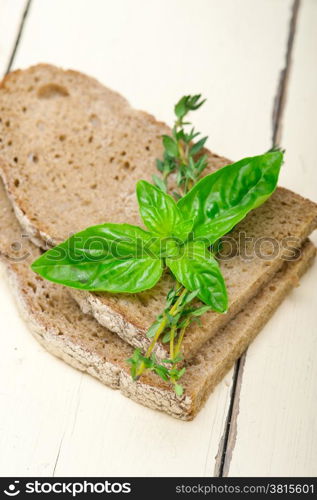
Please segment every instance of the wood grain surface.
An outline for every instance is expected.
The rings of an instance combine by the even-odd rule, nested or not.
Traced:
[[[74,370],[45,352],[32,337],[19,315],[1,269],[0,292],[0,323],[2,339],[2,362],[0,366],[0,449],[0,475],[67,476],[116,476],[311,475],[317,475],[316,408],[316,296],[315,287],[316,269],[304,278],[302,286],[292,293],[245,355],[242,362],[220,383],[202,411],[193,422],[185,423],[139,406],[89,377]],[[315,127],[317,74],[315,67],[317,6],[315,0],[304,0],[300,6],[292,0],[160,0],[115,0],[31,0],[30,5],[22,1],[0,0],[0,72],[4,74],[11,60],[11,69],[47,62],[86,72],[125,95],[135,107],[148,111],[171,124],[173,103],[184,93],[201,92],[207,99],[206,105],[193,116],[198,129],[209,135],[208,147],[233,159],[264,152],[271,147],[273,134],[287,150],[287,160],[283,171],[282,184],[312,198],[317,198],[315,157],[316,133]]]

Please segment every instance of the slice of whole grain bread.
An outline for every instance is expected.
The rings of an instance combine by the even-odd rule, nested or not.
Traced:
[[[14,290],[22,313],[35,337],[46,349],[72,366],[92,375],[108,386],[119,390],[126,396],[150,408],[166,412],[174,417],[185,420],[191,420],[202,407],[209,394],[243,352],[269,318],[291,288],[297,284],[299,278],[314,260],[315,248],[308,240],[303,246],[300,259],[284,264],[267,286],[262,289],[235,318],[201,349],[191,361],[186,363],[186,371],[182,381],[185,391],[182,397],[176,396],[172,388],[155,374],[147,374],[137,382],[133,382],[129,374],[126,360],[132,353],[133,349],[115,334],[100,325],[91,317],[82,313],[65,288],[45,281],[30,270],[29,263],[38,256],[40,251],[28,239],[24,239],[12,208],[0,183],[0,257],[6,264],[9,278]]]
[[[0,170],[18,219],[35,244],[44,247],[48,239],[52,245],[66,238],[71,233],[92,225],[108,221],[140,224],[135,194],[135,182],[141,178],[150,179],[155,170],[155,158],[162,156],[161,134],[170,132],[169,128],[146,113],[132,109],[125,99],[85,75],[72,71],[65,71],[50,65],[38,65],[27,70],[14,72],[5,78],[0,89]],[[225,315],[209,312],[202,317],[202,325],[192,324],[183,342],[183,353],[186,358],[193,356],[205,342],[239,312],[258,291],[281,268],[287,245],[297,248],[317,225],[317,205],[287,190],[279,188],[265,204],[253,212],[231,233],[226,245],[231,251],[231,258],[224,258],[220,264],[227,284],[229,297],[229,312]],[[154,319],[163,309],[166,295],[174,281],[167,273],[156,287],[149,291],[135,295],[92,293],[72,290],[72,294],[84,312],[93,314],[100,323],[118,334],[127,342],[137,347],[146,348],[149,342],[145,334]],[[228,160],[208,152],[208,173],[226,164]],[[158,344],[156,353],[159,358],[168,356],[168,345]],[[244,252],[239,239],[243,233],[246,242]]]

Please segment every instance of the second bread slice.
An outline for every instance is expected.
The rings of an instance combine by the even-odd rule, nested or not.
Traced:
[[[148,407],[168,413],[174,417],[186,420],[192,419],[201,408],[212,390],[247,347],[262,327],[268,320],[290,289],[297,284],[299,278],[309,266],[315,257],[315,248],[308,240],[301,250],[301,258],[296,261],[285,263],[280,271],[274,276],[269,285],[263,288],[235,318],[201,349],[191,361],[186,363],[186,371],[182,381],[185,390],[182,397],[177,397],[171,386],[156,375],[151,373],[145,375],[137,382],[132,381],[126,359],[131,356],[133,349],[116,335],[100,325],[91,317],[82,313],[64,287],[45,281],[31,271],[29,263],[39,255],[39,250],[32,243],[25,241],[23,247],[19,249],[20,229],[11,207],[0,184],[0,255],[7,267],[12,285],[22,312],[34,336],[47,350],[77,369],[87,372],[114,389],[118,389],[126,396]]]

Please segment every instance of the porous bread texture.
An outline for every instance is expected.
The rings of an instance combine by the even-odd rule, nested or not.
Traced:
[[[0,162],[9,192],[21,223],[36,240],[36,244],[47,238],[55,243],[82,229],[106,221],[140,223],[135,197],[135,184],[142,176],[150,180],[154,169],[149,166],[162,152],[161,135],[169,130],[164,124],[158,122],[148,114],[132,109],[124,98],[89,77],[73,71],[64,71],[51,65],[39,65],[26,70],[13,72],[5,77],[0,88]]]
[[[0,255],[8,270],[8,275],[18,301],[22,313],[36,339],[50,352],[74,367],[92,375],[108,386],[119,390],[126,396],[152,409],[163,411],[172,416],[184,420],[191,420],[201,408],[212,390],[250,343],[290,289],[297,283],[299,277],[307,268],[315,256],[315,248],[308,240],[304,245],[299,260],[283,264],[283,269],[278,272],[267,286],[223,329],[201,349],[192,361],[186,363],[186,371],[182,381],[185,390],[183,397],[178,397],[170,386],[153,373],[144,375],[138,382],[133,382],[129,374],[126,360],[132,353],[133,349],[115,334],[100,325],[91,317],[82,313],[65,288],[48,282],[32,272],[28,263],[39,254],[39,250],[29,241],[25,240],[22,254],[17,262],[16,250],[11,248],[12,241],[19,241],[21,230],[0,184]]]
[[[89,77],[73,71],[65,71],[50,65],[39,65],[26,70],[12,73],[5,78],[0,89],[0,169],[18,219],[35,244],[45,247],[47,239],[53,244],[86,227],[107,221],[140,224],[135,194],[135,184],[141,177],[150,180],[155,170],[155,159],[162,156],[161,134],[170,132],[169,128],[146,113],[132,109],[125,99]],[[167,273],[156,287],[149,291],[137,295],[126,294],[88,293],[76,290],[71,292],[84,312],[93,314],[97,320],[136,347],[146,348],[149,342],[145,334],[153,320],[164,308],[166,294],[174,282]],[[256,256],[249,243],[246,248],[253,258],[247,261],[239,254],[220,263],[227,284],[229,297],[229,312],[225,316],[210,312],[203,316],[201,326],[194,324],[189,328],[183,343],[183,353],[186,359],[192,357],[207,340],[217,333],[282,266],[282,249],[270,260],[265,261]],[[317,205],[280,187],[268,202],[248,216],[231,235],[236,242],[239,233],[245,231],[247,238],[275,237],[279,243],[287,236],[295,236],[294,246],[298,247],[317,225]],[[208,152],[208,173],[228,164],[228,160]],[[155,353],[159,359],[168,355],[168,346],[158,343]],[[270,252],[270,244],[265,247]]]

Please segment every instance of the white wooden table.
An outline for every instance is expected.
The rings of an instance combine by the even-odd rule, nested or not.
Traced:
[[[191,423],[181,422],[139,406],[91,378],[76,371],[46,353],[35,341],[20,318],[2,271],[0,286],[1,364],[0,369],[0,474],[34,476],[68,475],[147,476],[211,476],[215,475],[242,476],[317,476],[317,420],[316,416],[317,366],[316,289],[317,269],[316,265],[302,281],[302,286],[291,293],[236,367],[219,385],[198,417]],[[234,159],[266,151],[272,144],[272,136],[288,151],[280,183],[313,199],[317,200],[316,135],[317,98],[317,0],[311,0],[285,0],[30,0],[0,0],[0,72],[44,61],[90,73],[109,86],[123,93],[135,107],[149,111],[171,124],[173,103],[184,93],[200,92],[209,99],[203,109],[195,114],[196,127],[209,135],[209,148]]]

